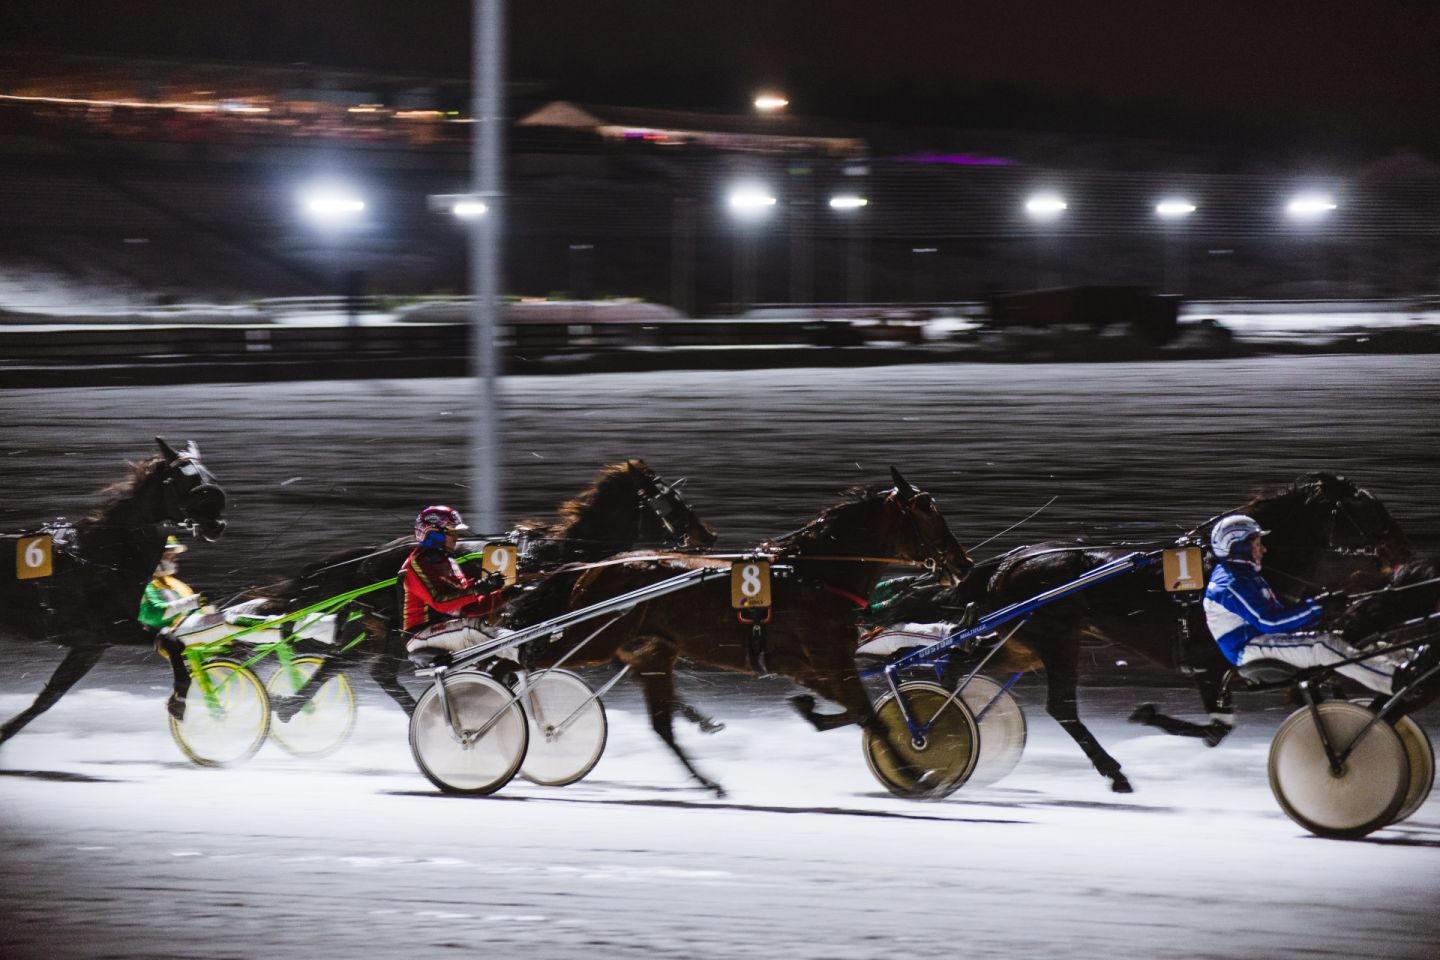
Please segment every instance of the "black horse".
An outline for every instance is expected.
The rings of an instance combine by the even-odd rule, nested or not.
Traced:
[[[225,493],[201,462],[199,450],[193,442],[179,453],[158,437],[159,456],[131,466],[130,476],[101,491],[101,503],[90,515],[71,525],[57,520],[31,531],[0,537],[18,546],[34,535],[52,538],[52,574],[44,577],[18,579],[15,563],[0,564],[0,630],[15,638],[56,642],[70,647],[65,657],[31,706],[0,727],[0,742],[7,741],[37,716],[51,707],[98,662],[106,647],[121,644],[154,644],[157,637],[137,620],[143,593],[163,552],[167,526],[182,527],[207,540],[217,540],[224,532]],[[163,640],[174,672],[175,692],[170,701],[171,712],[182,712],[189,679],[180,644]]]
[[[1213,722],[1204,725],[1164,716],[1147,703],[1131,717],[1176,735],[1203,737],[1213,747],[1229,730],[1228,716],[1233,710],[1227,677],[1230,669],[1209,634],[1199,603],[1180,604],[1165,590],[1158,566],[1115,578],[1038,609],[987,667],[1002,671],[1046,670],[1048,712],[1076,742],[1116,792],[1131,792],[1131,783],[1078,717],[1077,698],[1081,645],[1086,638],[1116,643],[1160,665],[1190,672]],[[1284,490],[1258,496],[1228,513],[1247,513],[1268,530],[1265,573],[1277,590],[1294,598],[1328,588],[1379,585],[1393,563],[1411,553],[1405,537],[1378,499],[1344,478],[1328,473],[1305,474]],[[925,583],[885,611],[883,623],[957,621],[971,602],[981,611],[996,609],[1074,580],[1088,571],[1137,550],[1156,549],[1168,543],[1102,544],[1055,542],[1022,547],[980,564],[960,587],[948,591]],[[1190,538],[1205,545],[1218,515],[1190,532]]]
[[[595,561],[641,545],[700,548],[711,545],[717,537],[678,493],[679,482],[668,485],[641,460],[633,459],[604,467],[586,489],[560,506],[556,521],[523,520],[512,534],[519,546],[518,575],[524,581],[568,563]],[[276,717],[286,722],[338,671],[368,663],[372,679],[410,715],[417,702],[399,680],[398,671],[407,661],[397,628],[401,622],[398,590],[377,590],[338,612],[336,648],[346,648],[363,630],[365,637],[342,654],[329,656],[295,695],[275,703]],[[255,612],[273,615],[288,613],[393,577],[415,546],[413,537],[402,537],[379,546],[358,548],[328,557],[308,566],[296,578],[247,592],[249,596],[270,598],[270,603]],[[565,597],[576,573],[541,580],[534,609],[552,606],[543,596]],[[708,718],[695,715],[696,723],[709,723]]]

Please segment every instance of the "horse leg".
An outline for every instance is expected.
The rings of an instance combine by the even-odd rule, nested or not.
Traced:
[[[652,727],[695,780],[719,798],[727,794],[720,785],[701,774],[674,737],[673,718],[680,701],[676,693],[674,681],[674,652],[661,649],[658,640],[650,640],[638,649],[625,648],[620,651],[621,660],[633,666],[639,679],[650,715]]]
[[[105,648],[97,645],[71,647],[31,706],[0,726],[0,743],[6,742],[36,717],[49,709],[77,682],[91,670],[100,659]]]
[[[271,707],[276,719],[283,723],[288,723],[308,703],[313,699],[323,685],[347,665],[347,658],[342,655],[330,655],[322,658],[320,665],[292,695],[271,697]]]
[[[1038,652],[1046,669],[1047,687],[1047,711],[1077,743],[1099,773],[1110,780],[1112,792],[1133,793],[1133,787],[1122,772],[1120,763],[1108,754],[1078,717],[1078,671],[1079,641],[1073,631],[1057,627],[1052,632],[1041,628],[1040,633],[1066,638],[1058,643],[1027,639],[1026,643]]]
[[[371,663],[370,672],[371,679],[404,710],[407,716],[413,715],[417,701],[399,680],[399,672],[402,661],[396,657],[381,655]]]
[[[702,733],[709,734],[717,733],[725,729],[725,724],[702,713],[687,702],[677,698],[676,703],[677,709],[684,718],[697,725]]]
[[[1233,704],[1230,690],[1223,682],[1223,672],[1207,670],[1194,675],[1203,706],[1210,712],[1211,720],[1206,724],[1199,724],[1161,714],[1153,703],[1142,703],[1129,716],[1130,722],[1157,728],[1170,735],[1203,739],[1208,747],[1218,746],[1233,729]]]
[[[840,704],[844,709],[838,713],[821,713],[817,711],[815,697],[808,694],[799,694],[789,698],[790,705],[819,732],[856,724],[864,726],[876,718],[868,695],[853,668],[822,676],[818,672],[802,677],[795,677],[800,683],[827,699]]]

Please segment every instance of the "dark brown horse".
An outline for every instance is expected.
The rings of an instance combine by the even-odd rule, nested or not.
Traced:
[[[1159,665],[1190,672],[1213,724],[1203,725],[1164,716],[1145,704],[1131,718],[1174,734],[1205,738],[1213,747],[1228,731],[1232,705],[1226,680],[1230,667],[1209,635],[1199,604],[1181,605],[1165,591],[1158,566],[1110,580],[1039,609],[987,667],[1000,671],[1046,670],[1047,711],[1078,744],[1117,793],[1132,789],[1118,762],[1104,750],[1078,716],[1077,697],[1082,641],[1088,638],[1115,643]],[[1276,590],[1296,598],[1328,588],[1379,584],[1393,562],[1409,554],[1409,544],[1380,501],[1344,478],[1324,473],[1306,474],[1282,491],[1260,495],[1226,513],[1247,513],[1268,530],[1265,570]],[[981,564],[957,590],[923,587],[887,610],[887,622],[954,622],[972,601],[981,611],[996,609],[1071,581],[1093,568],[1137,550],[1158,549],[1168,543],[1114,545],[1056,542],[1023,547]],[[1208,548],[1208,532],[1218,516],[1190,533]]]
[[[731,605],[729,580],[711,581],[640,605],[594,637],[581,651],[575,665],[600,664],[615,660],[632,668],[643,689],[653,728],[699,783],[721,796],[721,786],[701,774],[673,737],[673,714],[679,706],[673,675],[679,657],[740,673],[785,675],[844,708],[839,714],[816,714],[813,698],[803,698],[795,705],[817,729],[876,722],[870,699],[858,676],[854,660],[855,614],[890,561],[930,564],[952,578],[964,577],[972,564],[928,494],[913,487],[894,471],[894,487],[848,490],[848,500],[830,507],[803,529],[761,547],[776,563],[794,566],[794,576],[774,580],[770,621],[762,627],[764,644],[756,644],[753,625],[740,621]],[[662,559],[647,558],[591,569],[580,577],[569,597],[569,609],[579,609],[714,561],[699,556]],[[530,655],[537,665],[548,665],[568,648],[562,641]],[[523,601],[516,612],[518,620],[529,623]]]
[[[168,528],[180,526],[207,540],[217,540],[224,532],[225,493],[202,463],[194,442],[178,453],[162,439],[155,438],[161,455],[131,466],[130,476],[101,491],[101,503],[90,515],[70,525],[59,520],[27,532],[0,537],[13,551],[24,538],[47,534],[53,541],[53,572],[49,576],[19,579],[14,562],[0,563],[0,631],[17,638],[61,643],[70,649],[31,706],[0,727],[0,743],[11,738],[36,717],[50,708],[98,662],[106,647],[120,644],[152,645],[156,635],[137,620],[143,593],[162,555]],[[178,643],[168,650],[175,681],[171,710],[182,709],[189,679]]]
[[[526,579],[569,562],[598,560],[638,546],[651,545],[685,549],[709,546],[717,537],[678,493],[679,483],[667,484],[641,460],[633,459],[604,467],[586,489],[560,506],[555,521],[526,520],[512,534],[519,544],[518,573]],[[369,593],[335,617],[341,631],[335,648],[343,648],[364,631],[364,640],[343,653],[331,655],[294,696],[274,705],[282,722],[293,716],[337,670],[368,664],[371,676],[408,714],[414,711],[415,700],[398,679],[398,668],[407,662],[395,628],[400,622],[398,591],[387,589]],[[274,615],[290,612],[393,577],[416,544],[408,535],[378,546],[345,551],[311,564],[297,578],[250,591],[249,595],[269,598],[272,602],[256,612]],[[546,599],[563,598],[574,578],[556,577],[557,585],[548,588],[532,600],[537,609]]]

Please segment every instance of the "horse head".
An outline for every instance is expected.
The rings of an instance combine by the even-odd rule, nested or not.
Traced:
[[[1336,555],[1374,557],[1382,571],[1388,573],[1396,563],[1406,560],[1413,552],[1406,537],[1379,499],[1342,476],[1325,472],[1302,474],[1291,488],[1302,493],[1304,508],[1325,521],[1325,549]]]
[[[715,532],[697,516],[679,493],[686,477],[668,485],[641,460],[632,459],[627,462],[627,469],[635,484],[637,498],[640,505],[640,541],[658,541],[690,548],[701,548],[711,546],[717,539]]]
[[[183,451],[177,451],[162,438],[155,437],[161,456],[161,462],[154,476],[161,492],[161,519],[183,527],[210,541],[218,540],[225,532],[226,522],[222,517],[226,502],[225,493],[209,470],[202,464],[198,447],[192,440]]]
[[[953,582],[962,581],[974,566],[974,562],[953,535],[930,494],[913,486],[892,465],[891,472],[894,484],[884,501],[900,513],[898,549],[904,559],[932,563],[946,581]]]
[[[1352,588],[1379,574],[1388,576],[1394,565],[1412,554],[1405,536],[1379,499],[1344,477],[1324,471],[1300,475],[1289,487],[1277,493],[1253,498],[1242,510],[1271,532],[1265,539],[1270,551],[1265,568],[1296,579],[1297,593],[1313,592],[1313,581],[1333,587],[1349,583]]]

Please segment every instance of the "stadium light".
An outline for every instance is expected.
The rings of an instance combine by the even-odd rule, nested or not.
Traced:
[[[1311,221],[1319,219],[1329,212],[1336,210],[1337,206],[1330,195],[1318,193],[1303,193],[1297,195],[1289,201],[1286,208],[1287,214],[1293,219],[1304,221]]]
[[[738,217],[745,219],[756,219],[765,215],[777,202],[777,198],[761,185],[742,185],[734,188],[729,194],[728,204],[732,212]]]
[[[303,194],[301,200],[302,208],[306,216],[318,223],[329,226],[338,226],[353,222],[366,210],[366,204],[363,198],[354,191],[344,187],[326,187],[310,190]]]
[[[484,202],[477,200],[463,200],[455,203],[451,209],[452,214],[457,218],[462,220],[473,219],[482,215],[487,212],[488,208]]]
[[[828,204],[832,209],[841,210],[852,210],[868,206],[868,199],[857,195],[837,195],[829,198]]]
[[[1160,218],[1170,220],[1177,220],[1182,219],[1195,212],[1197,208],[1194,203],[1184,199],[1165,199],[1156,204],[1155,211]]]
[[[1041,221],[1048,221],[1058,219],[1068,206],[1064,199],[1057,194],[1051,193],[1034,194],[1026,201],[1025,208],[1028,215],[1033,219]]]

